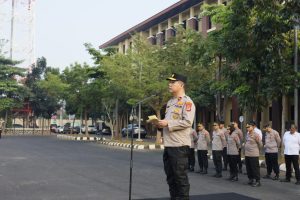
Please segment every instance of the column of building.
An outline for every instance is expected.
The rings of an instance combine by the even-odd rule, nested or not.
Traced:
[[[150,44],[155,45],[156,43],[156,38],[153,33],[153,29],[151,27],[149,30],[149,35],[148,40]]]
[[[157,45],[162,46],[164,43],[164,33],[162,31],[162,25],[160,24],[158,24],[158,31],[156,35],[156,43]]]

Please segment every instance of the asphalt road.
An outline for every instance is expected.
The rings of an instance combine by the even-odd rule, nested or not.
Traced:
[[[69,141],[57,140],[54,136],[46,137],[30,137],[5,137],[0,140],[0,200],[119,200],[128,199],[129,179],[129,165],[130,151],[127,149],[121,149],[94,143],[87,142]],[[280,200],[284,199],[295,200],[300,198],[300,186],[294,185],[294,180],[290,183],[281,183],[277,181],[267,180],[262,180],[262,186],[258,188],[254,188],[244,184],[247,180],[246,175],[241,175],[239,182],[232,183],[226,180],[227,173],[224,173],[224,178],[218,179],[211,177],[214,171],[212,163],[210,162],[209,175],[202,175],[194,173],[189,174],[191,186],[191,199],[229,200],[233,200],[237,199],[242,200],[260,199],[269,200]],[[158,150],[154,151],[144,151],[134,151],[133,186],[132,195],[133,199],[153,199],[157,200],[168,199],[168,189],[163,171],[162,156],[162,151]]]

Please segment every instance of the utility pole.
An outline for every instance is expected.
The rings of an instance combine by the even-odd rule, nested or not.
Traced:
[[[295,52],[294,59],[294,67],[295,73],[298,73],[298,36],[299,22],[299,18],[296,18],[295,21],[294,31],[295,35],[294,36],[295,43],[295,47],[294,54]],[[295,88],[294,93],[294,121],[297,126],[298,126],[298,94],[298,90],[299,89]]]
[[[10,59],[12,59],[13,51],[13,46],[14,30],[14,23],[15,7],[15,0],[12,0],[12,5],[11,20],[11,28],[10,43]]]
[[[10,58],[12,61],[13,57],[13,45],[14,27],[14,23],[15,7],[15,0],[12,0],[12,5],[11,20],[11,27],[10,42]],[[5,121],[3,129],[5,132],[7,125],[8,115],[8,111],[6,108],[5,115]]]

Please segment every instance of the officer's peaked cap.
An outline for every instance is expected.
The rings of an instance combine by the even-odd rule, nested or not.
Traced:
[[[185,83],[187,82],[187,77],[183,75],[175,73],[174,73],[170,76],[172,77],[170,77],[165,80],[176,81],[181,81]]]

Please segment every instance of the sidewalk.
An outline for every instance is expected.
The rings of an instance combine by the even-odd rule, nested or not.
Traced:
[[[75,135],[57,134],[57,138],[59,139],[66,140],[85,141],[96,141],[97,143],[112,146],[116,146],[126,148],[131,148],[131,140],[129,139],[130,140],[125,139],[120,141],[107,139],[107,137],[95,136]],[[154,140],[150,138],[151,139],[146,139],[142,142],[136,141],[136,139],[134,139],[133,143],[133,147],[134,149],[145,150],[143,149],[149,150],[164,149],[164,145],[160,144],[160,145],[155,144]]]

